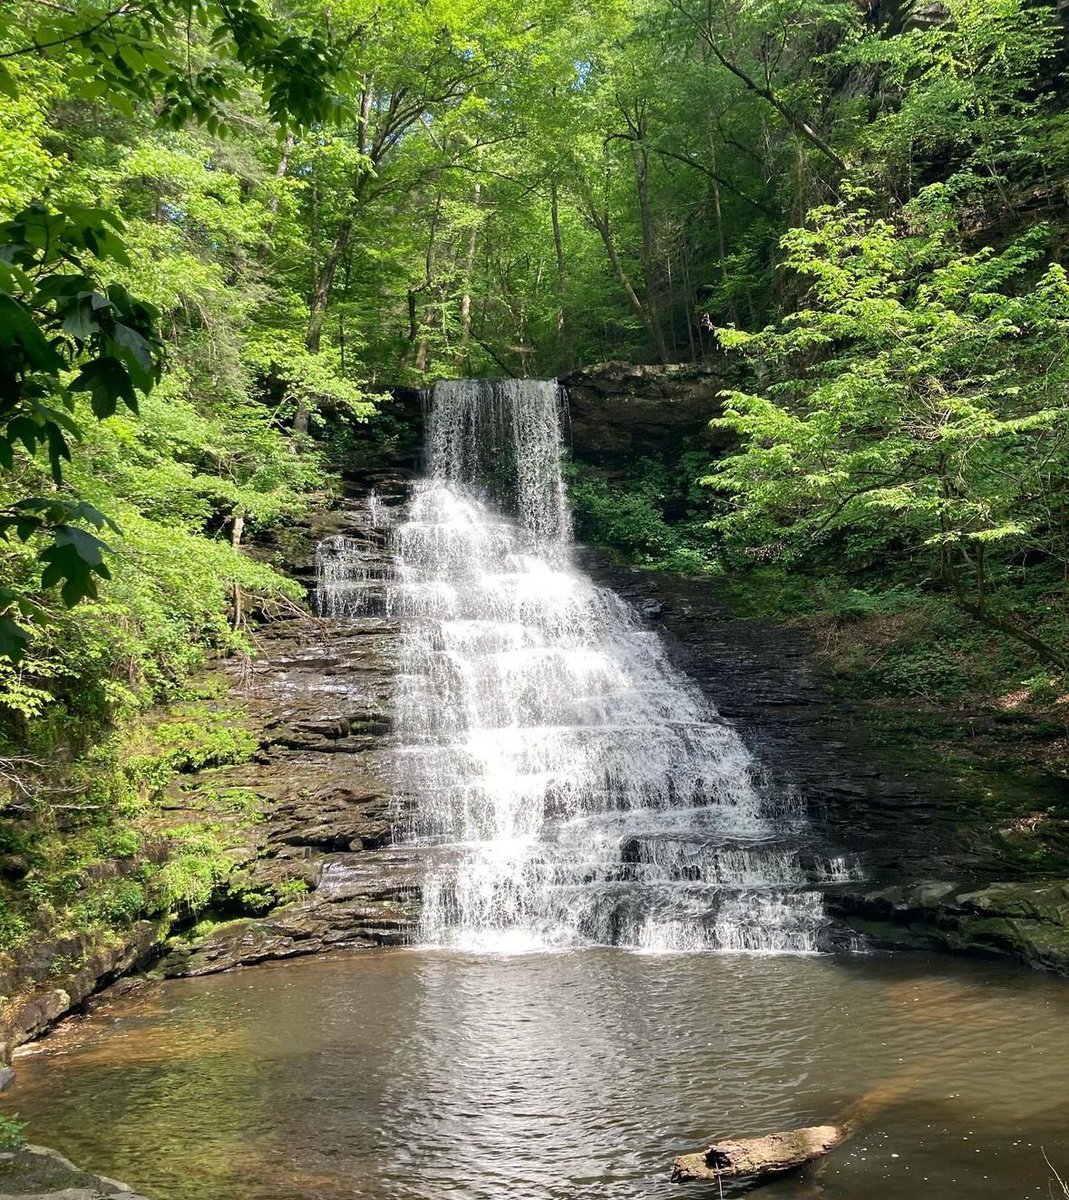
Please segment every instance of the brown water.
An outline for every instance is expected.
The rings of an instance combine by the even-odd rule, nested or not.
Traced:
[[[761,1196],[889,1200],[1046,1197],[1053,1175],[1042,1154],[1069,1179],[1069,986],[1022,972],[916,957],[651,956],[608,949],[514,957],[474,957],[444,952],[373,951],[158,985],[70,1025],[21,1060],[13,1104],[30,1123],[29,1134],[91,1168],[125,1179],[157,1200],[439,1200],[576,1200],[590,1198],[717,1196],[717,1187],[667,1183],[672,1157],[722,1134],[759,1132],[834,1119],[846,1108],[868,1114],[862,1132],[808,1177],[769,1185]]]

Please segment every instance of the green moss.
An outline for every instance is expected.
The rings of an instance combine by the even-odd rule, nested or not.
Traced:
[[[173,771],[184,772],[247,761],[258,746],[257,740],[249,730],[239,724],[222,721],[218,712],[205,711],[182,718],[161,722],[154,730],[155,741],[165,752],[166,761]]]
[[[171,815],[164,798],[170,784],[182,774],[246,761],[258,744],[245,725],[242,709],[202,698],[217,689],[200,682],[200,698],[125,724],[67,764],[59,764],[54,788],[62,804],[51,804],[51,793],[44,792],[26,821],[0,823],[0,853],[10,856],[23,875],[12,869],[0,887],[0,949],[14,950],[33,937],[88,932],[102,936],[120,932],[145,917],[185,915],[203,910],[235,867],[224,830],[213,822],[216,816],[251,822],[259,815],[261,799],[250,789],[204,787],[195,796],[206,819],[197,823]]]

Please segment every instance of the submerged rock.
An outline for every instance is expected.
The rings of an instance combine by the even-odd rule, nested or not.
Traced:
[[[102,1200],[106,1197],[122,1196],[126,1200],[146,1200],[127,1185],[107,1177],[82,1170],[56,1151],[41,1146],[25,1145],[15,1150],[0,1152],[0,1200]]]

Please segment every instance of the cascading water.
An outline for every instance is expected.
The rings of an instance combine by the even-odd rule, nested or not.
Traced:
[[[561,392],[554,382],[455,381],[436,384],[430,399],[427,477],[417,484],[407,515],[391,531],[396,573],[387,600],[401,627],[400,673],[395,718],[402,786],[413,807],[407,834],[426,849],[421,938],[430,944],[512,950],[603,942],[652,949],[814,950],[826,923],[816,881],[841,875],[845,865],[816,858],[807,844],[804,819],[782,798],[765,795],[753,756],[686,677],[667,661],[658,635],[643,627],[626,602],[573,567],[569,512],[561,470]]]
[[[373,492],[359,509],[346,514],[351,532],[328,536],[317,544],[315,556],[316,584],[313,602],[318,616],[329,618],[350,618],[367,614],[386,586],[382,560],[383,530],[389,526],[390,512]]]

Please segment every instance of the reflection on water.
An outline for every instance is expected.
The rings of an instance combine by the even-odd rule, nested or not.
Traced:
[[[439,1198],[545,1200],[682,1196],[667,1180],[672,1157],[720,1134],[760,1132],[854,1115],[865,1119],[861,1132],[803,1182],[788,1180],[763,1189],[761,1196],[888,1200],[1047,1197],[1050,1175],[1042,1151],[1069,1177],[1069,989],[1054,981],[992,967],[919,959],[636,955],[610,949],[506,958],[412,951],[368,952],[154,986],[62,1031],[20,1062],[14,1104],[30,1123],[30,1135],[161,1200],[390,1200]]]

